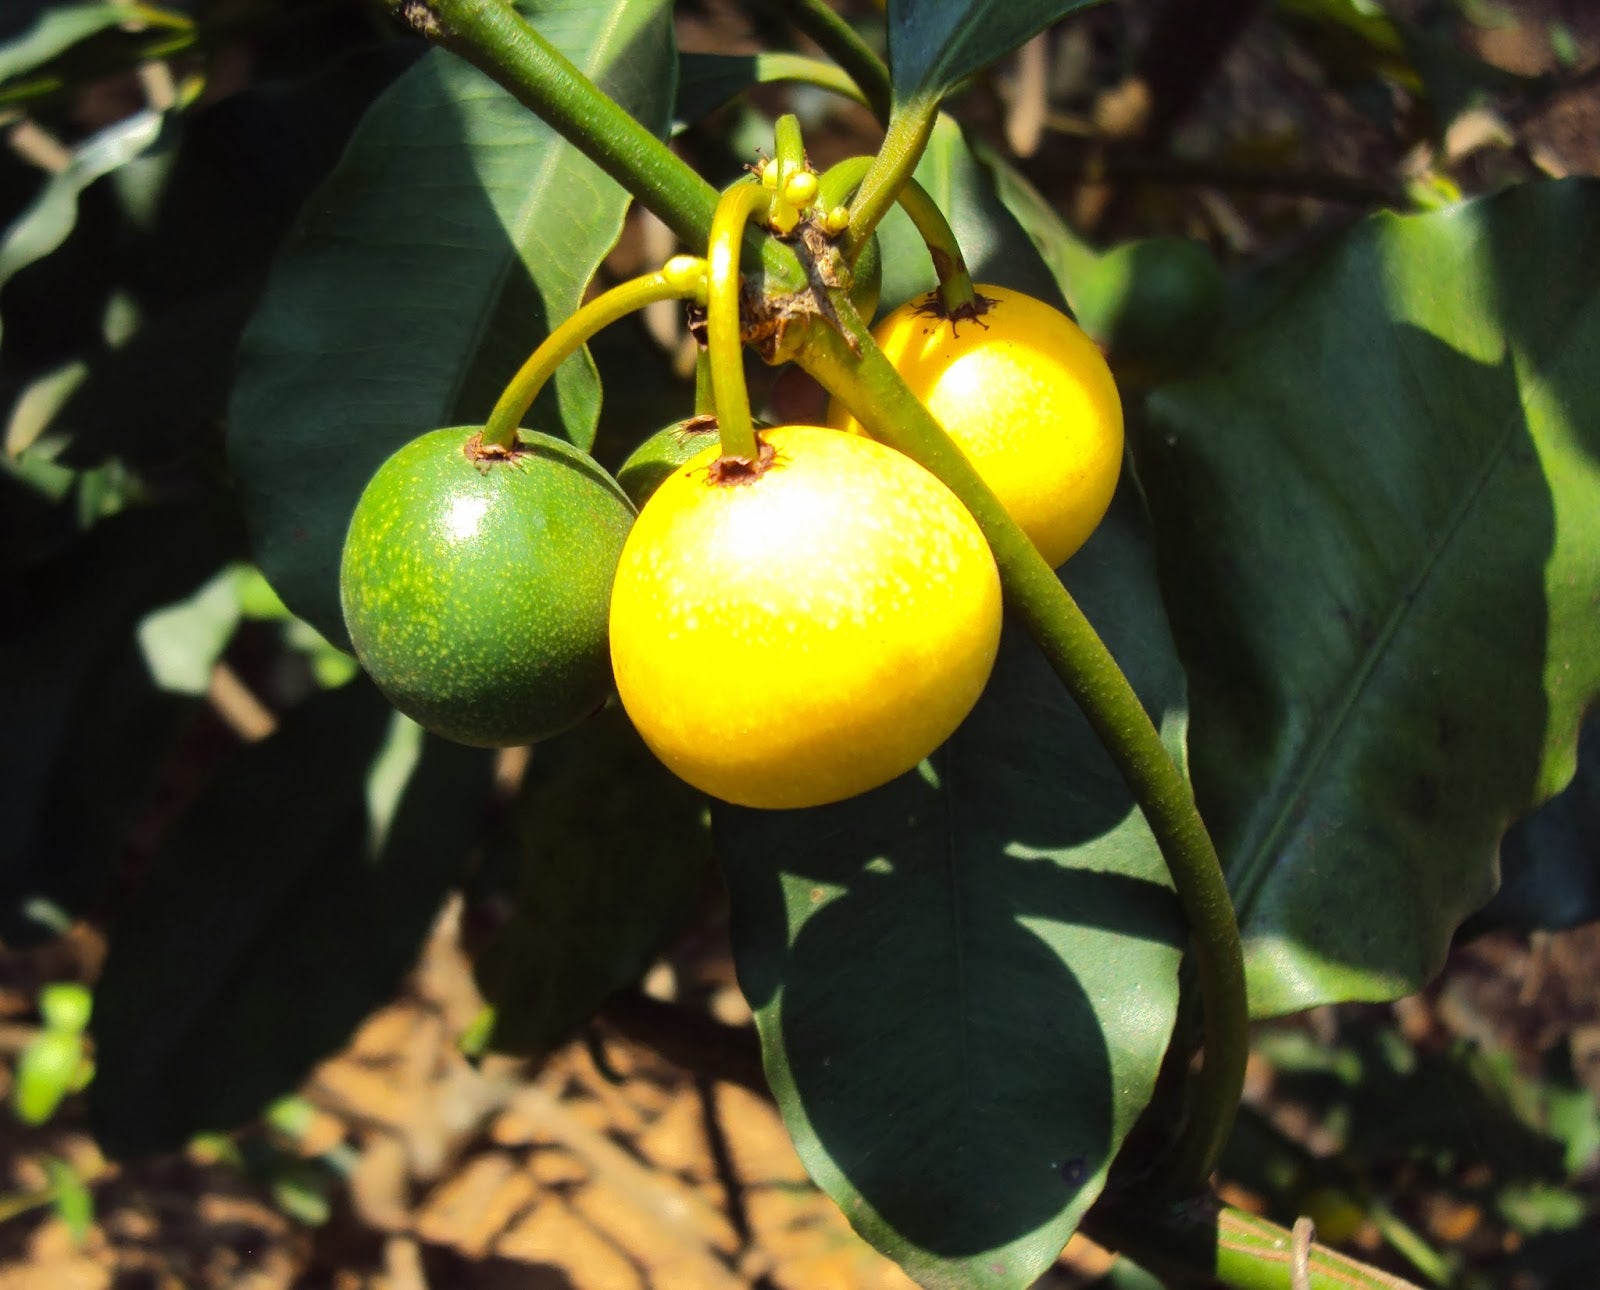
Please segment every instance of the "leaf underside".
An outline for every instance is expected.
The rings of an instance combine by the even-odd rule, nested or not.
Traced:
[[[890,0],[887,7],[889,60],[895,97],[899,102],[926,95],[940,97],[962,80],[1006,55],[1045,27],[1099,0]]]

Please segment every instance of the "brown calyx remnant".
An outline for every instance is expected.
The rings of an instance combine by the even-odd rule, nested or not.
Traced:
[[[756,461],[744,457],[726,456],[720,457],[707,467],[707,482],[715,486],[724,487],[742,486],[752,483],[768,470],[776,461],[776,450],[769,444],[761,440],[758,433],[757,438],[759,449]]]
[[[463,448],[464,455],[485,475],[496,464],[518,465],[525,451],[517,444],[506,446],[484,443],[482,429],[470,437]]]
[[[405,22],[421,34],[431,39],[436,39],[443,33],[443,25],[441,15],[427,0],[408,0],[400,7],[400,15]]]
[[[696,436],[718,432],[720,423],[714,413],[699,413],[677,424],[675,435],[682,444]]]
[[[998,302],[993,298],[985,296],[975,291],[971,302],[950,311],[946,311],[938,290],[931,292],[913,310],[917,315],[950,321],[953,334],[957,334],[958,324],[963,321],[976,321],[987,330],[987,324],[982,321],[983,316]]]

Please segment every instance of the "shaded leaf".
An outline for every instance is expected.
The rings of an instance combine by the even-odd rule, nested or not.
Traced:
[[[1104,1183],[1110,1162],[1148,1099],[1175,1022],[1182,921],[1151,834],[1096,737],[1030,640],[1009,629],[986,694],[955,736],[919,770],[850,802],[803,812],[715,809],[717,845],[730,892],[735,959],[741,985],[756,1014],[769,1079],[805,1166],[864,1236],[926,1286],[1026,1287],[1049,1266]],[[1182,752],[1183,682],[1163,619],[1138,501],[1125,489],[1109,519],[1064,570],[1064,577],[1123,665],[1176,755]]]
[[[91,1026],[99,1065],[90,1100],[98,1139],[109,1154],[128,1157],[178,1148],[197,1132],[233,1128],[302,1080],[313,1065],[338,1047],[367,1013],[393,995],[475,840],[486,806],[492,768],[490,754],[422,736],[362,680],[340,690],[318,694],[290,713],[274,735],[237,753],[167,841],[145,884],[112,930]]]
[[[137,509],[114,517],[7,587],[7,608],[20,611],[16,622],[2,620],[4,660],[0,682],[0,733],[9,750],[0,789],[0,937],[10,946],[40,938],[93,903],[122,851],[126,826],[151,786],[174,731],[189,705],[157,689],[135,640],[136,624],[150,609],[191,593],[237,547],[231,519],[206,508]],[[85,793],[93,793],[93,809],[85,809]]]
[[[497,1015],[487,1046],[501,1052],[547,1054],[587,1022],[610,994],[638,980],[687,917],[707,875],[711,851],[703,799],[659,765],[619,709],[613,706],[574,730],[537,747],[517,805],[523,869],[514,914],[476,961],[477,983]]]
[[[230,453],[240,478],[260,565],[290,607],[335,643],[345,642],[336,571],[347,522],[365,482],[389,454],[415,435],[444,425],[481,423],[505,383],[544,335],[575,308],[595,267],[617,236],[627,201],[625,192],[504,91],[462,61],[435,49],[420,59],[366,114],[338,168],[308,206],[275,264],[262,301],[245,334],[230,416]],[[670,8],[663,0],[602,4],[589,0],[563,0],[539,6],[534,21],[556,46],[641,120],[664,133],[673,98]],[[592,440],[600,395],[588,357],[564,366],[528,421],[586,447]]]
[[[1259,322],[1226,344],[1211,375],[1156,392],[1135,451],[1156,519],[1163,580],[1192,695],[1191,759],[1198,798],[1220,848],[1242,918],[1253,1012],[1264,1016],[1342,1000],[1394,998],[1414,990],[1436,972],[1455,927],[1494,892],[1498,840],[1512,821],[1561,789],[1573,774],[1578,717],[1600,692],[1600,640],[1593,609],[1600,592],[1600,395],[1591,377],[1600,333],[1600,184],[1566,182],[1528,186],[1424,217],[1375,216],[1354,229]]]
[[[894,94],[897,103],[925,95],[941,96],[963,79],[1012,51],[1038,32],[1076,10],[1090,6],[1098,0],[888,0],[888,49]]]

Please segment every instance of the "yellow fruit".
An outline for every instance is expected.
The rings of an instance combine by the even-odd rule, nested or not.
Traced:
[[[953,322],[930,311],[936,295],[911,301],[890,313],[873,330],[874,338],[914,393],[923,401],[1048,562],[1057,567],[1081,546],[1104,516],[1116,487],[1124,450],[1121,400],[1108,366],[1094,342],[1064,314],[1035,298],[1001,287],[980,284],[976,290],[989,303],[980,317]],[[828,416],[829,424],[858,434],[863,427],[837,402]]]
[[[785,426],[761,432],[773,460],[763,472],[739,482],[719,481],[714,447],[672,473],[650,498],[626,541],[613,586],[610,631],[612,662],[620,700],[649,748],[676,774],[712,796],[749,807],[786,808],[824,804],[869,790],[912,768],[955,730],[980,695],[994,661],[1001,626],[1001,591],[993,558],[973,519],[944,485],[909,459],[870,440],[811,426]]]

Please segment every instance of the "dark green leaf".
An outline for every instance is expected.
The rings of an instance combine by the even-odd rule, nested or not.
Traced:
[[[895,99],[899,102],[926,95],[941,96],[963,79],[1007,54],[1038,32],[1074,11],[1090,6],[1098,0],[888,0],[888,49]]]
[[[129,511],[100,524],[86,537],[7,586],[7,607],[21,611],[14,625],[2,619],[4,650],[0,681],[0,738],[27,755],[10,758],[0,786],[0,933],[7,945],[37,939],[92,905],[125,845],[124,831],[153,781],[186,703],[157,689],[135,639],[136,623],[151,609],[187,595],[231,553],[238,538],[229,519],[196,507]],[[93,809],[85,809],[85,793],[92,793]]]
[[[1062,300],[1049,268],[997,192],[993,176],[970,148],[959,126],[949,117],[941,116],[915,174],[950,222],[974,280],[1024,291],[1059,306]],[[884,219],[878,231],[884,265],[880,310],[885,311],[934,288],[937,280],[926,247],[908,217],[897,205]]]
[[[543,336],[576,307],[592,271],[617,236],[627,199],[624,191],[482,74],[442,51],[430,51],[381,98],[364,118],[338,168],[308,206],[275,265],[261,304],[245,334],[231,412],[230,451],[243,488],[260,565],[290,607],[335,643],[346,641],[336,588],[339,554],[350,514],[367,479],[392,451],[426,429],[482,422],[500,390]],[[673,99],[670,7],[662,0],[611,4],[562,0],[539,7],[535,22],[558,47],[640,119],[664,133]],[[591,443],[600,394],[588,359],[566,365],[529,421],[585,446]]]
[[[1015,1287],[1030,1285],[1050,1264],[1104,1183],[1108,1166],[1148,1099],[1175,1022],[1182,922],[1156,846],[1109,759],[1031,640],[1009,631],[987,692],[957,734],[921,770],[840,805],[793,813],[716,808],[717,849],[730,887],[736,967],[760,1029],[768,1076],[804,1164],[864,1236],[926,1286]],[[1157,597],[1144,527],[1132,490],[1125,490],[1110,518],[1064,570],[1066,580],[1129,674],[1176,755],[1182,753],[1183,683]]]
[[[1198,798],[1222,853],[1246,934],[1252,1010],[1264,1016],[1341,1000],[1398,998],[1436,972],[1455,927],[1494,892],[1498,840],[1512,821],[1563,788],[1573,773],[1579,716],[1600,692],[1600,640],[1593,609],[1600,592],[1600,389],[1592,380],[1600,320],[1600,184],[1567,182],[1528,186],[1432,215],[1375,217],[1358,226],[1256,326],[1232,338],[1210,376],[1157,392],[1135,451],[1155,516],[1169,609],[1192,684],[1191,760]]]
[[[276,734],[237,753],[164,846],[146,883],[113,929],[91,1026],[99,1065],[90,1100],[100,1142],[110,1154],[126,1157],[178,1148],[199,1131],[233,1128],[300,1081],[315,1063],[337,1048],[370,1010],[390,997],[412,963],[449,884],[457,878],[482,822],[490,783],[491,755],[427,737],[397,716],[363,680],[316,696],[289,714]]]
[[[711,854],[702,798],[667,772],[647,750],[619,708],[612,707],[570,733],[537,748],[517,808],[524,861],[516,912],[477,961],[477,979],[486,999],[497,1010],[489,1047],[506,1052],[543,1055],[571,1036],[613,992],[637,980],[683,922],[703,886]]]

